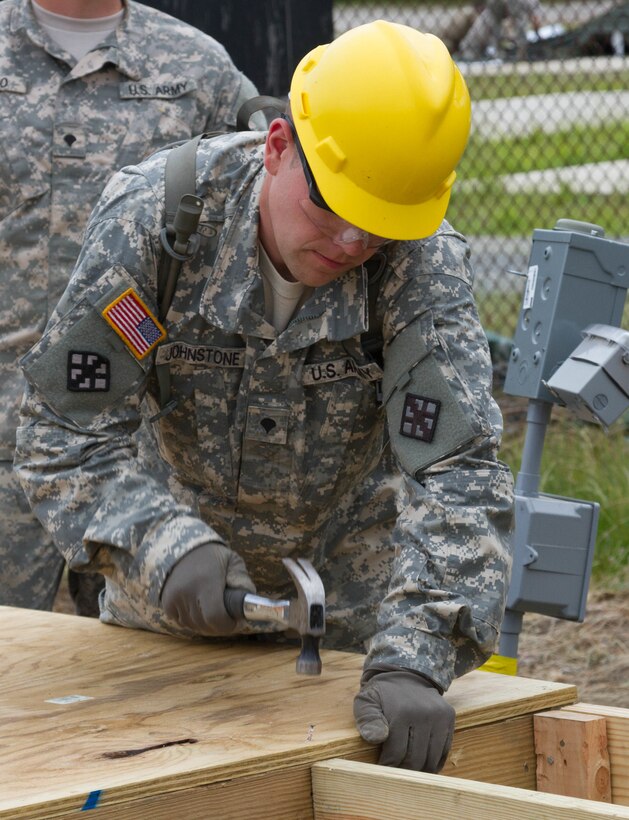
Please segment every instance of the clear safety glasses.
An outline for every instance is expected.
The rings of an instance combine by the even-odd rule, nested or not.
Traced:
[[[294,142],[305,176],[309,192],[309,199],[300,200],[299,205],[306,216],[315,226],[318,230],[340,246],[359,242],[364,249],[370,248],[377,249],[391,241],[383,237],[369,233],[351,224],[333,212],[322,197],[304,153],[292,121],[286,114],[281,116],[290,126]]]

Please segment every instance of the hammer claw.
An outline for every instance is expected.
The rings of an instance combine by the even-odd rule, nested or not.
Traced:
[[[311,562],[306,559],[300,558],[296,559],[288,558],[283,558],[282,561],[293,579],[299,591],[302,589],[322,600],[326,597],[322,581]]]

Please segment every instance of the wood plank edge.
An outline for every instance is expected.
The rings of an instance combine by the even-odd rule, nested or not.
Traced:
[[[356,818],[390,820],[411,817],[404,808],[422,806],[426,816],[438,820],[448,820],[455,815],[460,820],[473,820],[485,813],[497,817],[527,820],[588,820],[595,818],[608,818],[612,820],[629,820],[629,808],[576,798],[540,793],[531,790],[490,784],[439,775],[382,767],[376,765],[336,759],[315,763],[312,768],[315,820],[327,820]]]
[[[81,811],[90,794],[100,791],[99,805],[108,808],[117,805],[128,806],[139,800],[184,792],[197,788],[212,786],[224,782],[244,779],[264,773],[276,768],[288,770],[305,766],[310,767],[313,763],[333,757],[364,760],[373,759],[377,752],[377,748],[369,744],[357,735],[356,739],[347,739],[342,742],[332,742],[298,750],[292,751],[289,765],[284,751],[243,762],[235,773],[232,761],[220,767],[215,766],[210,769],[201,768],[127,784],[98,787],[96,783],[92,792],[82,790],[63,797],[43,797],[40,801],[26,805],[12,801],[0,802],[0,820],[54,820],[65,816],[71,812]]]

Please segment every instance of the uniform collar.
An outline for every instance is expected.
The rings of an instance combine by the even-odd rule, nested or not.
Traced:
[[[106,64],[112,64],[123,74],[134,80],[143,79],[146,57],[143,48],[145,33],[145,26],[143,22],[143,14],[135,3],[122,0],[124,12],[120,25],[98,48],[83,57],[77,64],[53,41],[48,38],[39,25],[33,13],[29,0],[18,0],[11,15],[10,30],[13,35],[24,34],[35,44],[53,56],[64,60],[74,67],[71,72],[73,77],[83,76],[101,69]]]
[[[366,330],[367,282],[367,273],[362,267],[350,271],[327,285],[315,289],[309,298],[277,341],[277,349],[282,352],[312,344],[322,339],[326,339],[332,342],[342,341],[358,335]]]

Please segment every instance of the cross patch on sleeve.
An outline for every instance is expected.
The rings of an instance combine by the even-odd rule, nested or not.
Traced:
[[[433,439],[440,410],[441,402],[438,400],[413,394],[407,392],[403,406],[400,429],[400,434],[404,436],[429,443]]]
[[[111,373],[109,360],[100,354],[86,351],[69,350],[67,360],[67,390],[78,392],[107,392],[110,388]]]

